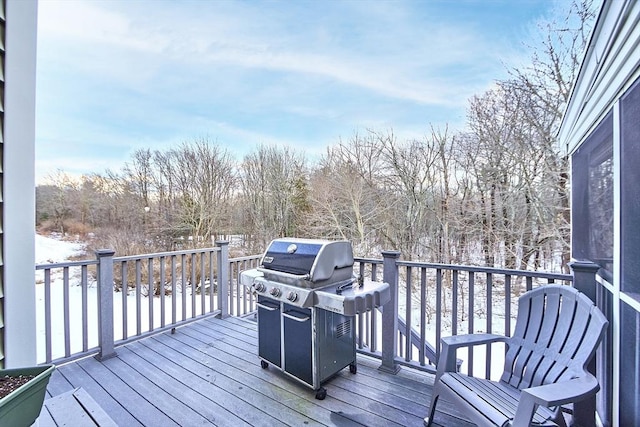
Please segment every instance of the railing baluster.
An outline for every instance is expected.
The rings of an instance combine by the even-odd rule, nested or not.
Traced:
[[[205,256],[204,252],[200,254],[200,292],[201,310],[200,314],[202,315],[206,313],[206,288],[205,284],[206,280],[206,273]]]
[[[71,353],[70,348],[71,337],[70,334],[70,321],[69,298],[69,267],[64,267],[63,272],[63,308],[64,328],[65,346],[64,344],[65,352],[65,357],[69,357]]]
[[[128,262],[123,260],[120,264],[121,268],[122,282],[122,317],[123,315],[122,331],[123,339],[127,340],[128,336],[128,268],[127,270]]]
[[[440,342],[442,333],[441,334],[442,328],[442,269],[437,267],[436,272],[436,342],[435,346],[436,350],[436,358],[438,359],[440,354],[441,344]]]
[[[186,265],[186,254],[182,254],[181,257],[181,298],[182,306],[181,304],[182,310],[182,320],[185,321],[186,319],[186,311],[187,303],[186,299],[187,297],[186,292],[187,294]]]
[[[177,269],[176,265],[177,263],[177,258],[174,254],[171,257],[171,293],[172,297],[171,301],[172,307],[172,324],[175,324],[177,321]]]
[[[458,270],[453,270],[452,296],[452,335],[457,335],[458,333],[457,328],[458,330],[458,324],[457,326],[458,318]]]
[[[356,315],[356,319],[357,331],[356,333],[357,337],[356,341],[356,345],[358,349],[363,349],[363,336],[362,338],[363,330],[363,321],[364,313],[360,313]]]
[[[149,257],[147,260],[148,287],[148,307],[149,311],[148,322],[148,331],[154,331],[154,302],[155,290],[153,272],[153,258]]]
[[[367,327],[366,334],[369,339],[370,345],[371,350],[374,352],[378,351],[379,345],[377,336],[378,336],[377,332],[379,327],[378,324],[378,312],[367,312]]]
[[[52,327],[51,304],[51,269],[48,268],[44,270],[44,286],[45,322],[45,351],[46,363],[50,363],[53,359],[52,358]]]
[[[165,305],[166,307],[166,291],[165,287],[166,283],[166,278],[165,265],[166,257],[162,255],[159,259],[160,277],[159,281],[160,303],[160,323],[162,328],[164,328],[166,324]]]
[[[196,313],[196,299],[197,293],[196,286],[197,280],[196,273],[197,271],[196,258],[195,254],[191,254],[190,258],[191,260],[191,277],[190,281],[191,297],[191,318],[195,317]]]
[[[469,272],[469,289],[468,293],[469,297],[469,312],[468,316],[469,320],[468,331],[469,335],[474,333],[475,306],[475,272]],[[473,346],[468,346],[468,360],[467,367],[469,375],[473,375]]]
[[[246,314],[243,309],[243,302],[245,298],[246,288],[242,286],[239,278],[241,272],[239,263],[235,263],[236,267],[232,272],[230,279],[233,286],[236,290],[236,297],[239,302],[237,314],[239,316]]]
[[[405,343],[405,360],[407,361],[411,360],[412,354],[411,330],[412,326],[411,318],[412,308],[411,310],[412,303],[411,305],[412,274],[412,270],[410,266],[406,266],[406,284],[405,291],[406,295],[405,304],[406,304],[405,311],[405,331],[404,335]]]
[[[368,316],[363,313],[360,313],[357,318],[358,332],[357,331],[358,339],[357,346],[359,349],[363,349],[365,344],[364,343],[370,341],[362,335],[366,334],[365,333],[365,325],[368,331]],[[365,262],[358,262],[358,276],[364,279],[365,277]],[[372,346],[369,346],[370,351]]]
[[[420,337],[419,360],[420,365],[423,366],[426,364],[425,346],[426,346],[426,321],[427,299],[427,294],[426,290],[427,286],[426,273],[426,269],[421,267],[420,271],[421,275],[420,280]]]
[[[87,295],[88,289],[88,274],[86,265],[81,265],[81,288],[82,296],[81,294],[82,326],[82,351],[85,352],[88,350],[88,299]]]
[[[141,296],[141,260],[137,259],[135,263],[135,282],[136,290],[135,294],[136,300],[136,331],[137,335],[140,335],[142,330],[141,323],[142,322],[141,317],[142,316],[141,311],[141,307],[142,301]]]
[[[486,333],[492,333],[492,293],[493,277],[492,273],[487,273],[486,278],[486,301],[487,305],[486,312]],[[489,380],[491,372],[491,351],[492,349],[490,344],[486,344],[485,371],[485,378]]]
[[[229,295],[233,302],[229,305],[232,307],[232,311],[231,315],[239,316],[242,314],[241,309],[241,293],[240,284],[233,280],[236,275],[238,268],[237,263],[231,263],[229,267],[229,280],[230,278],[229,287]],[[233,312],[233,307],[235,307],[235,312]]]
[[[209,282],[209,312],[213,312],[216,308],[214,302],[214,295],[216,288],[214,280],[214,253],[212,250],[209,254],[209,274],[208,278]]]
[[[244,296],[244,300],[248,302],[245,306],[245,310],[243,314],[246,314],[252,311],[252,293],[249,291],[245,289]],[[245,264],[250,264],[250,260],[246,260],[244,261],[245,265],[245,269],[250,268],[251,268],[251,266]],[[236,282],[241,285],[240,279],[239,275]]]
[[[505,277],[505,336],[511,336],[511,287],[512,277],[509,273]]]

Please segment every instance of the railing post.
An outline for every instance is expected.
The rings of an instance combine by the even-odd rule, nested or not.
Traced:
[[[400,252],[396,251],[382,251],[383,261],[383,281],[389,284],[390,288],[391,299],[383,306],[382,315],[382,363],[379,370],[395,374],[400,370],[400,366],[396,363],[395,358],[397,351],[398,314],[398,267],[396,262],[400,256]]]
[[[229,293],[230,289],[229,276],[229,241],[220,240],[215,242],[216,246],[220,248],[220,250],[217,255],[218,267],[218,278],[217,276],[218,284],[217,288],[218,294],[218,308],[220,311],[219,318],[225,318],[229,316]]]
[[[113,283],[113,257],[116,251],[109,249],[103,249],[95,251],[98,262],[97,270],[98,282],[98,343],[100,350],[96,357],[99,360],[104,360],[112,357],[116,355],[114,348],[114,323],[113,294],[114,290]]]
[[[595,277],[596,274],[600,268],[600,266],[590,261],[574,261],[568,264],[572,270],[573,278],[573,287],[591,299],[596,304],[596,287],[597,285]]]
[[[573,286],[579,291],[584,294],[597,304],[596,297],[596,288],[597,284],[595,275],[601,266],[589,261],[574,261],[569,264],[573,274]],[[573,416],[570,425],[573,427],[586,426],[590,426],[594,425],[596,418],[596,397],[593,396],[589,398],[581,401],[574,404]],[[587,370],[596,377],[596,358],[594,357],[587,366]]]

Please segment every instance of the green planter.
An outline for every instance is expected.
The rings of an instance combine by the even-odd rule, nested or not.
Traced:
[[[6,376],[33,375],[36,377],[31,380],[0,400],[0,426],[23,426],[27,427],[34,423],[41,411],[44,400],[47,385],[50,377],[56,366],[48,364],[39,366],[22,368],[6,369],[0,369],[0,376]]]

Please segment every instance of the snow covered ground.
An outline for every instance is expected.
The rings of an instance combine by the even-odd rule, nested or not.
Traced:
[[[59,262],[65,261],[72,257],[84,254],[86,250],[86,245],[82,243],[66,241],[54,238],[36,234],[35,243],[35,260],[36,264],[41,264]]]

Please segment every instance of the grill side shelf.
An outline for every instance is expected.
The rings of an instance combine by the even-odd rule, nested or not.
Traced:
[[[370,311],[377,307],[384,305],[391,299],[390,289],[388,283],[376,282],[366,280],[362,287],[355,286],[351,288],[341,289],[339,294],[336,286],[321,289],[315,292],[315,307],[341,314],[347,316],[352,316]]]

